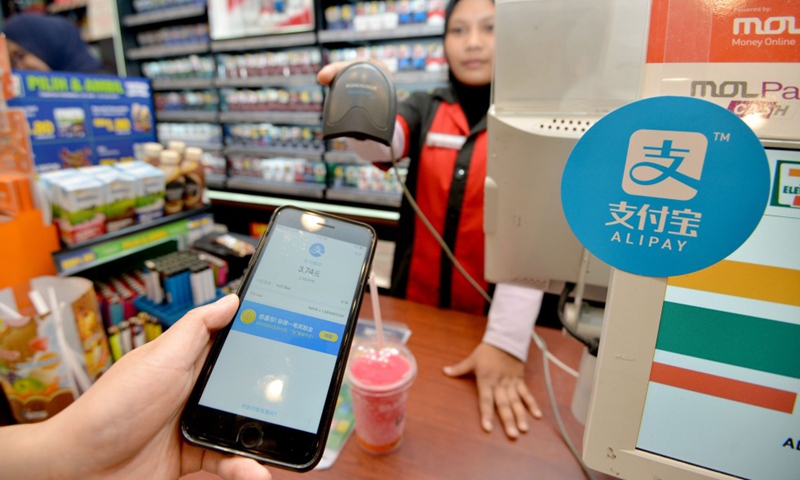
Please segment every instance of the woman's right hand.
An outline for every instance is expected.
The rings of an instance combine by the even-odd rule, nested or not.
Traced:
[[[318,73],[317,78],[319,83],[325,86],[330,85],[337,74],[345,68],[354,63],[366,61],[375,65],[381,68],[391,77],[391,73],[388,67],[381,61],[373,59],[368,59],[364,60],[334,62],[324,66]]]

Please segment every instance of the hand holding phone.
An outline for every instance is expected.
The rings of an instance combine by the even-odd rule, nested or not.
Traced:
[[[219,333],[183,413],[181,429],[186,441],[206,448],[253,458],[261,462],[298,471],[311,470],[321,458],[335,406],[376,244],[376,233],[368,225],[329,215],[287,206],[276,210],[243,278],[238,293],[241,303],[230,325]]]

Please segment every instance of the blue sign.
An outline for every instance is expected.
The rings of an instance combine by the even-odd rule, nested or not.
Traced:
[[[36,168],[38,173],[65,168],[117,162],[135,159],[138,146],[156,140],[151,87],[147,79],[130,77],[124,78],[106,75],[92,75],[62,72],[32,72],[14,71],[16,97],[7,101],[10,107],[25,109]]]
[[[562,176],[561,199],[568,224],[580,242],[593,254],[613,267],[635,274],[659,277],[682,275],[711,266],[731,254],[750,236],[762,217],[768,200],[770,187],[769,168],[765,152],[758,138],[742,120],[727,110],[704,100],[686,97],[655,97],[634,102],[608,114],[584,134],[571,153]]]

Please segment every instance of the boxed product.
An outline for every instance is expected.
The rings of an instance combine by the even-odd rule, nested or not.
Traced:
[[[137,181],[133,176],[121,170],[108,166],[93,166],[81,169],[83,173],[91,176],[104,183],[106,190],[105,194],[107,203],[105,207],[106,223],[106,232],[116,231],[134,225],[136,220],[135,215]]]
[[[90,176],[82,174],[54,179],[52,183],[53,203],[53,216],[58,227],[62,242],[67,245],[72,245],[89,240],[105,233],[105,226],[106,188],[102,182]]]
[[[160,169],[145,162],[136,161],[118,163],[114,167],[131,176],[136,183],[136,188],[135,213],[136,223],[145,223],[163,217],[164,215],[165,196],[166,186],[164,173]]]

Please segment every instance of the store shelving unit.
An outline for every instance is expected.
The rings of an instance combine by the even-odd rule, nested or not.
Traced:
[[[326,62],[328,49],[379,45],[397,41],[440,38],[444,30],[442,25],[417,24],[400,26],[396,28],[365,31],[343,30],[326,30],[323,13],[325,8],[337,0],[318,0],[315,5],[316,27],[314,31],[218,40],[212,40],[207,43],[156,47],[138,47],[135,42],[136,33],[146,29],[207,21],[208,13],[205,6],[175,7],[171,9],[144,13],[133,13],[130,0],[117,0],[120,5],[120,26],[127,48],[126,60],[130,74],[140,75],[142,61],[167,58],[182,58],[187,55],[212,56],[216,65],[214,77],[166,79],[156,79],[151,82],[155,92],[216,89],[220,102],[217,111],[158,111],[156,119],[163,122],[204,122],[223,125],[268,123],[282,126],[321,127],[321,111],[279,111],[227,110],[222,92],[227,89],[296,88],[312,88],[318,86],[315,73],[277,75],[224,78],[220,56],[283,52],[317,48]],[[245,195],[252,191],[254,199],[269,196],[294,200],[306,198],[333,205],[369,206],[380,211],[397,212],[401,195],[394,193],[360,191],[353,188],[327,188],[321,185],[283,184],[252,177],[234,175],[208,175],[209,193],[240,192]],[[224,145],[187,140],[187,144],[218,153],[228,159],[235,157],[264,158],[293,158],[330,163],[352,163],[360,161],[352,153],[319,149],[293,149],[234,144]],[[448,78],[446,71],[395,72],[395,82],[404,89],[427,88],[435,84],[444,84]],[[246,203],[236,203],[242,208],[248,208]],[[160,138],[163,143],[172,139]]]
[[[165,110],[156,112],[156,118],[158,121],[169,122],[205,122],[216,123],[219,119],[219,113],[216,111],[200,111]]]
[[[128,49],[125,57],[130,60],[142,60],[181,56],[195,54],[202,54],[210,51],[209,43],[201,42],[193,43],[170,45],[141,47]]]
[[[353,43],[357,42],[395,40],[411,38],[432,37],[441,36],[444,31],[443,26],[438,25],[417,24],[400,26],[393,29],[367,30],[363,31],[345,30],[323,30],[318,33],[320,44],[328,44]]]
[[[205,5],[183,5],[170,8],[151,11],[142,13],[128,14],[121,18],[121,22],[122,26],[130,28],[132,27],[151,26],[170,23],[179,20],[183,20],[203,17],[206,13],[206,9]]]
[[[224,148],[223,153],[226,155],[241,155],[267,158],[271,157],[292,158],[297,158],[308,159],[314,161],[320,161],[323,159],[324,149],[295,149],[263,146],[231,145]]]
[[[191,89],[209,89],[215,86],[215,80],[212,78],[186,78],[184,79],[155,79],[151,80],[151,86],[154,91],[165,91]]]

